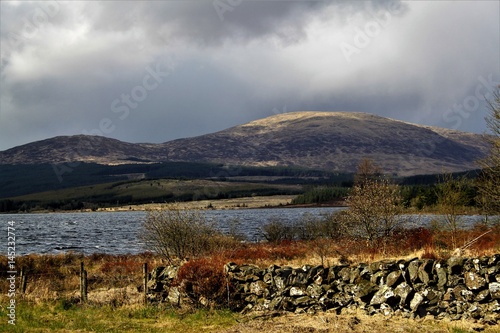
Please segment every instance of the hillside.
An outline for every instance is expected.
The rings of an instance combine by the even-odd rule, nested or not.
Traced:
[[[21,164],[60,163],[82,161],[103,164],[121,164],[175,161],[222,163],[228,165],[263,166],[290,166],[328,170],[338,172],[353,172],[362,158],[371,158],[387,172],[405,176],[467,170],[478,168],[474,161],[484,156],[488,148],[481,135],[412,124],[365,113],[343,112],[291,112],[261,119],[214,133],[157,144],[133,144],[103,137],[79,135],[68,137],[57,137],[24,145],[0,152],[0,164]]]

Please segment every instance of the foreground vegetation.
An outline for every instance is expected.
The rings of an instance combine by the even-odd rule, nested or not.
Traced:
[[[195,332],[256,332],[264,330],[271,332],[386,332],[398,329],[402,332],[436,331],[441,332],[467,332],[480,325],[470,322],[457,322],[426,320],[409,320],[398,317],[368,316],[360,312],[343,314],[323,313],[313,316],[309,315],[281,314],[278,318],[276,313],[242,315],[228,310],[226,285],[219,282],[224,281],[223,265],[229,261],[254,264],[260,267],[267,267],[274,264],[298,267],[305,264],[330,265],[344,263],[372,262],[387,258],[447,258],[453,254],[450,231],[421,229],[395,231],[385,242],[384,252],[379,244],[374,244],[350,237],[285,240],[277,240],[260,243],[243,243],[231,236],[216,239],[208,252],[190,260],[182,266],[176,284],[180,286],[190,286],[192,300],[179,308],[163,304],[143,305],[142,280],[142,265],[147,262],[150,269],[169,264],[164,256],[148,253],[133,255],[115,255],[95,254],[87,256],[71,253],[55,255],[26,255],[17,258],[17,265],[27,271],[28,280],[25,294],[17,294],[17,323],[15,327],[8,326],[6,314],[8,283],[5,275],[8,270],[6,257],[0,257],[0,292],[0,319],[0,331],[19,332]],[[492,232],[481,237],[463,253],[468,256],[478,256],[500,253],[500,227],[497,223]],[[88,301],[83,303],[79,296],[79,262],[83,262],[88,273]],[[483,234],[485,229],[481,224],[470,230],[460,230],[457,241],[463,244]],[[495,327],[481,326],[487,332],[496,332]],[[200,295],[211,302],[199,304]]]
[[[252,316],[245,316],[225,310],[214,310],[198,309],[184,310],[162,306],[124,305],[116,307],[108,305],[78,304],[68,304],[65,300],[34,302],[20,301],[17,310],[19,314],[15,327],[6,323],[4,310],[0,310],[0,332],[110,332],[122,333],[149,332],[176,333],[180,332],[191,333],[205,332],[242,333],[268,332],[285,333],[370,332],[374,333],[401,332],[415,333],[422,332],[435,332],[466,333],[480,330],[486,333],[500,332],[498,328],[478,325],[471,322],[458,322],[425,320],[413,320],[396,317],[386,318],[379,316],[368,316],[360,312],[337,315],[330,313],[311,315],[284,314],[280,316],[273,314],[256,314]]]

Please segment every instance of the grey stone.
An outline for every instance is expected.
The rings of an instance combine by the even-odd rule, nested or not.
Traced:
[[[267,288],[267,284],[260,280],[258,281],[257,281],[250,283],[250,293],[260,296],[264,295],[265,292]]]
[[[432,274],[433,261],[431,260],[425,260],[419,267],[417,274],[419,279],[422,283],[427,286],[431,283],[433,279]]]
[[[362,280],[357,283],[355,290],[355,296],[363,300],[364,301],[369,300],[365,298],[371,298],[373,294],[377,291],[378,288],[377,285],[369,281],[365,280]]]
[[[400,305],[404,307],[404,306],[408,305],[408,303],[412,295],[413,291],[413,290],[409,284],[405,282],[404,282],[400,284],[394,289],[394,291],[395,295],[400,298]]]
[[[418,273],[420,265],[420,261],[418,260],[414,260],[410,262],[407,268],[408,276],[411,282],[415,282],[416,281],[418,277]]]
[[[370,302],[370,305],[379,305],[383,303],[387,303],[389,299],[394,298],[395,294],[393,289],[387,286],[384,286],[375,293],[372,298]]]
[[[386,275],[387,274],[383,271],[378,271],[372,275],[370,279],[371,282],[377,285],[381,285],[385,283],[384,279]]]
[[[350,279],[351,273],[351,269],[348,267],[344,267],[338,272],[338,276],[345,282],[348,282]]]
[[[488,301],[490,299],[489,295],[490,297],[489,289],[486,289],[481,291],[475,296],[474,301],[481,303],[482,302]]]
[[[448,282],[447,273],[446,269],[443,267],[440,266],[435,268],[437,279],[437,285],[440,290],[444,290]]]
[[[390,287],[392,287],[397,284],[399,284],[403,280],[402,276],[402,272],[398,270],[399,271],[394,271],[387,275],[386,281],[386,285]]]
[[[306,290],[301,287],[298,287],[294,286],[290,289],[289,293],[291,297],[295,297],[302,296],[306,295]]]
[[[308,296],[300,296],[302,297],[295,298],[293,301],[294,305],[302,308],[310,305],[313,303],[313,299],[312,299]]]
[[[420,293],[415,293],[410,303],[410,309],[415,312],[418,308],[424,301],[424,296],[419,292]]]
[[[486,280],[478,274],[473,272],[468,272],[466,273],[465,274],[465,283],[467,287],[471,290],[476,290],[481,289],[486,286]]]
[[[448,269],[448,273],[449,275],[460,274],[462,273],[462,271],[465,259],[461,257],[452,257],[448,259],[447,263]]]
[[[320,285],[314,284],[310,284],[306,289],[306,294],[312,298],[320,298],[324,293],[325,292],[322,286]]]
[[[492,299],[500,299],[500,283],[498,282],[493,282],[488,284],[490,285],[488,286],[490,294]]]

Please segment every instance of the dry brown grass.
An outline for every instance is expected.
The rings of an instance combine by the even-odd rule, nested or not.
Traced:
[[[253,314],[246,317],[237,325],[221,332],[224,333],[254,333],[258,332],[279,333],[329,333],[352,332],[379,333],[397,332],[410,333],[434,332],[437,333],[455,333],[480,331],[488,333],[500,332],[499,327],[482,325],[468,321],[453,321],[445,320],[437,321],[430,317],[426,317],[421,319],[406,319],[400,316],[385,317],[382,315],[369,316],[359,310],[355,311],[347,311],[339,315],[332,313],[308,314]]]

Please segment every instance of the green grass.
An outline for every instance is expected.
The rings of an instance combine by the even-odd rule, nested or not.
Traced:
[[[156,202],[178,202],[211,199],[224,199],[259,195],[297,194],[302,192],[302,185],[275,184],[242,182],[236,182],[208,180],[145,179],[132,181],[124,181],[63,189],[9,198],[17,203],[27,203],[27,208],[21,210],[42,209],[71,210],[101,206],[108,206],[130,204],[138,204]]]
[[[47,302],[35,304],[21,301],[17,304],[16,311],[17,318],[15,327],[7,323],[6,309],[2,307],[0,311],[0,332],[67,332],[71,331],[86,332],[181,332],[185,333],[196,332],[216,332],[236,324],[238,315],[226,310],[194,310],[190,312],[182,312],[176,309],[159,306],[143,306],[139,305],[118,307],[74,304],[59,300],[52,302]]]

